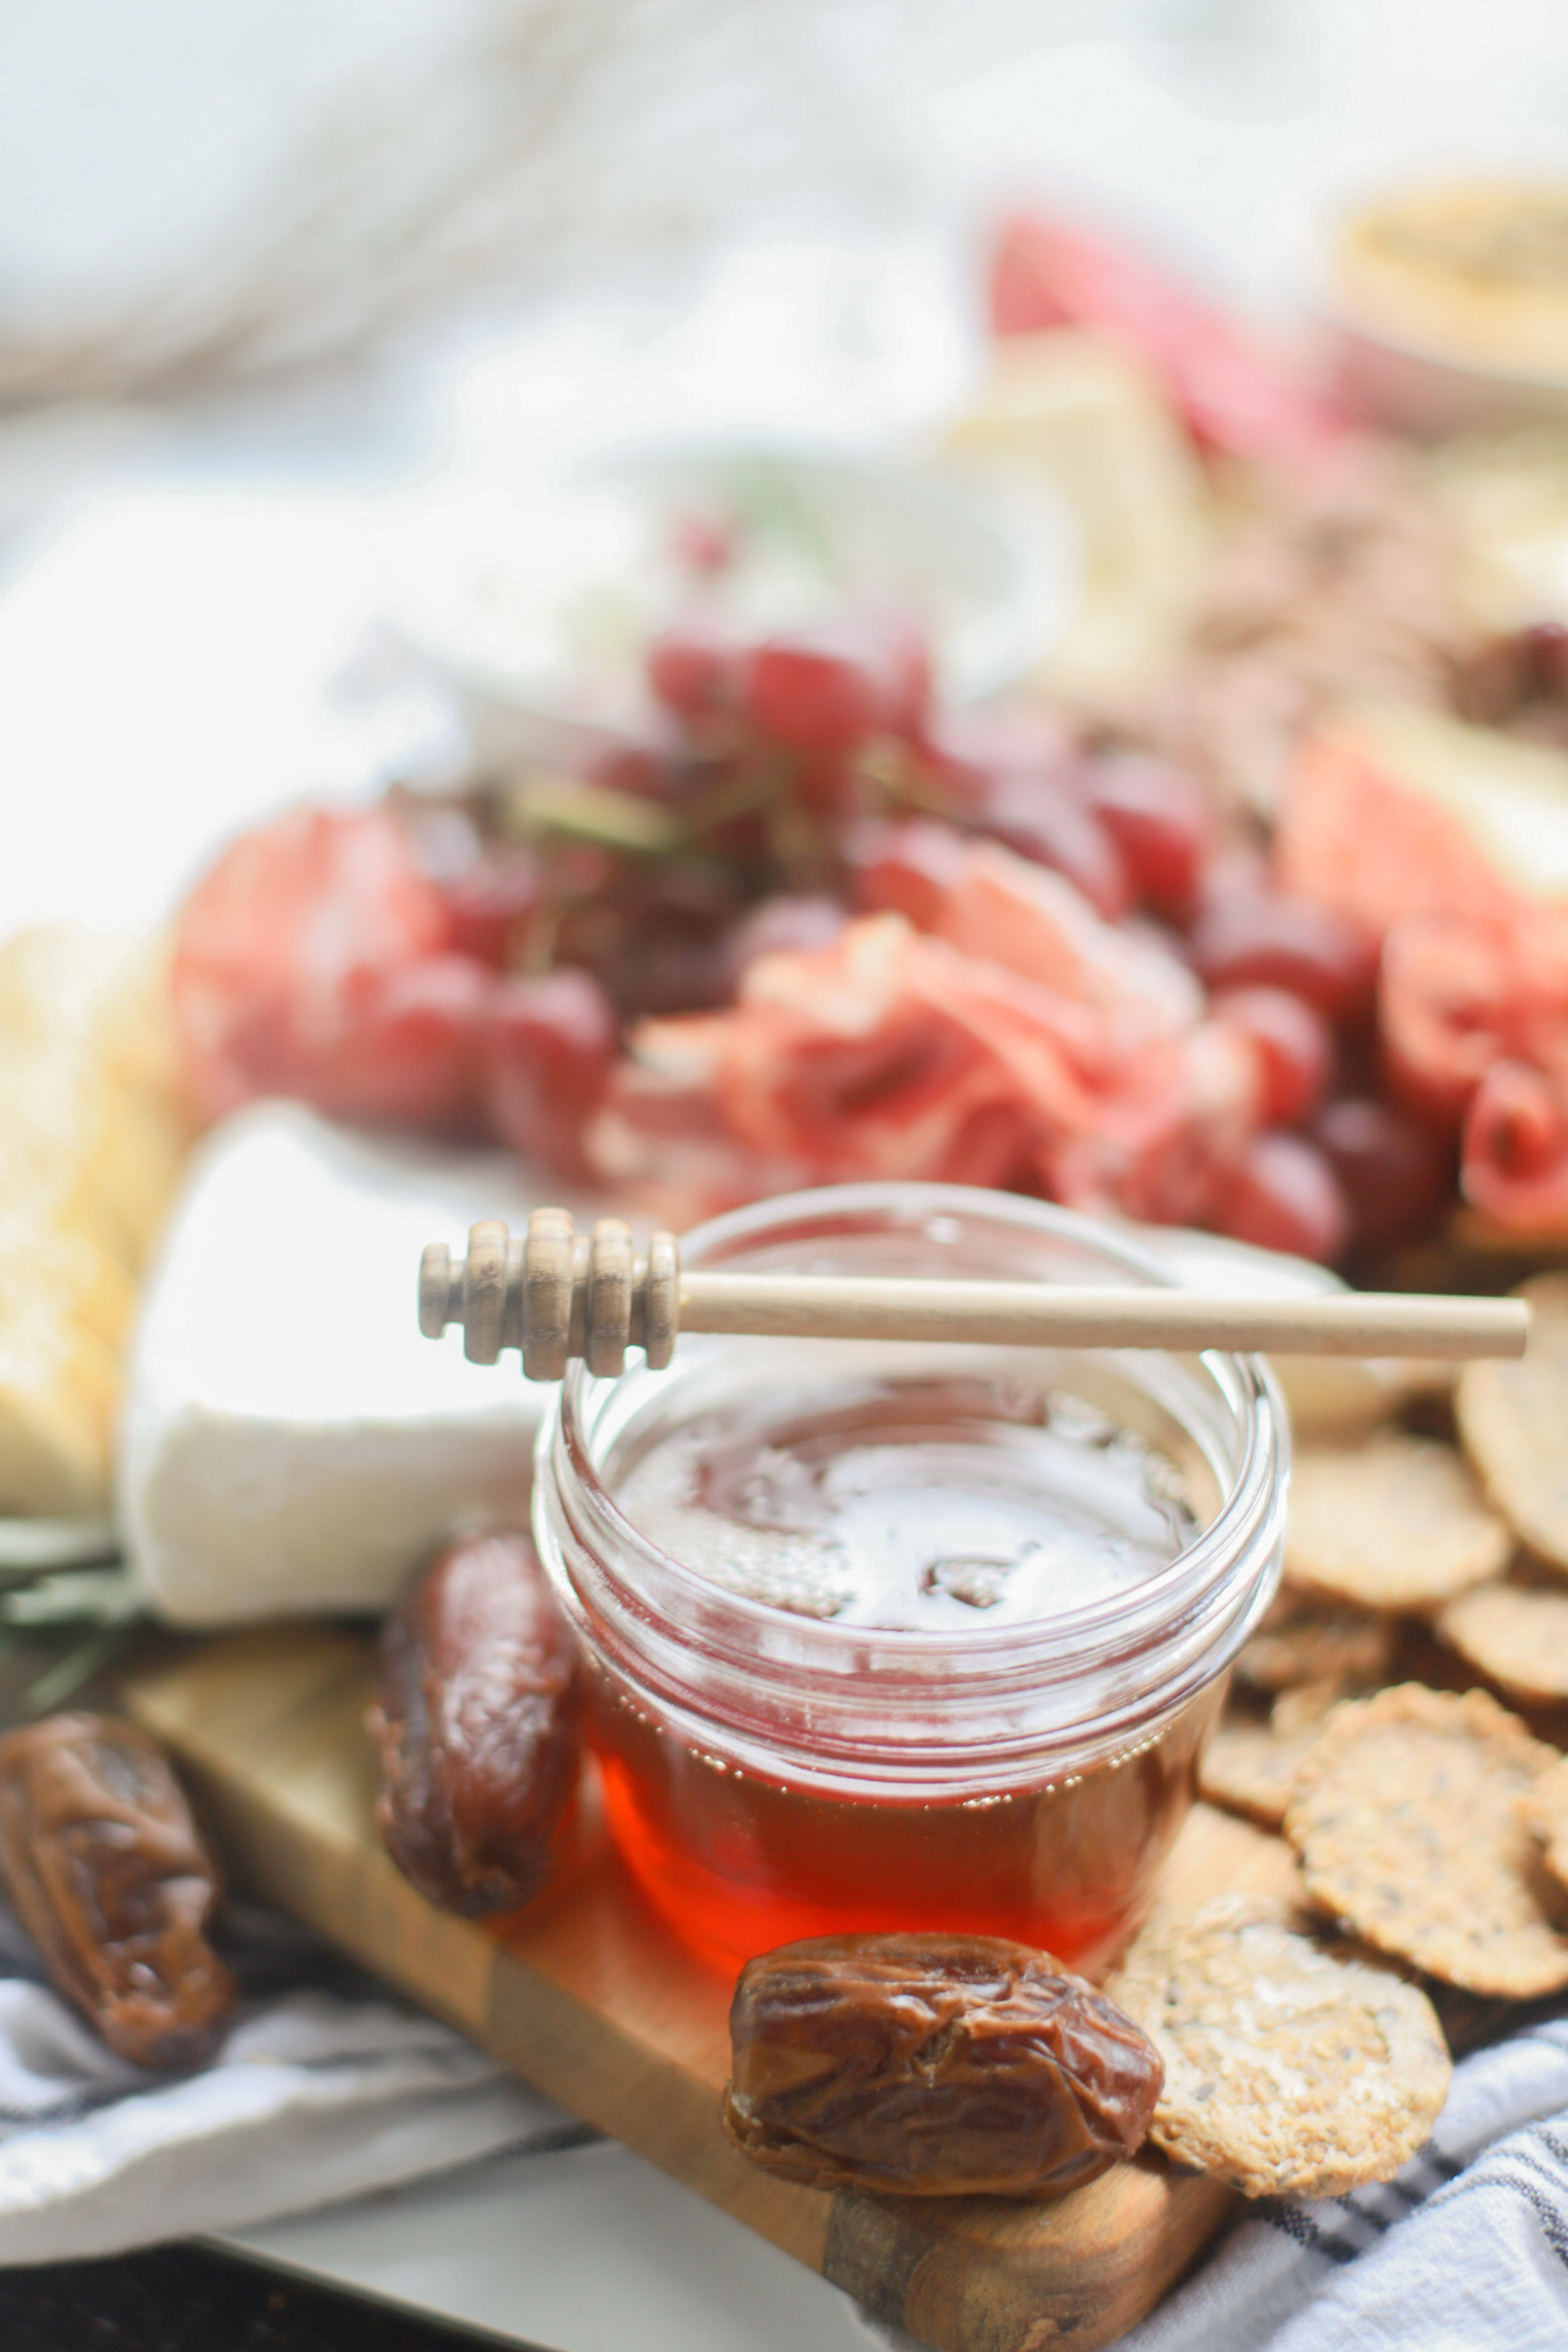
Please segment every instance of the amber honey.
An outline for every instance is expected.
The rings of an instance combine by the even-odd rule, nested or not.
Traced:
[[[723,1765],[671,1736],[618,1694],[601,1688],[592,1719],[610,1832],[642,1889],[689,1944],[717,1966],[729,1967],[796,1938],[845,1932],[914,1929],[1001,1935],[1052,1952],[1076,1969],[1094,1971],[1111,1958],[1147,1911],[1165,1855],[1194,1799],[1197,1760],[1217,1704],[1213,1691],[1193,1704],[1157,1739],[1132,1756],[1054,1787],[1024,1788],[950,1803],[835,1796]]]

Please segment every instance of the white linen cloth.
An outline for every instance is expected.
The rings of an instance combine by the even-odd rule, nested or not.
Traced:
[[[451,2030],[397,2003],[305,1934],[259,1907],[231,1899],[221,1942],[244,1995],[236,2022],[210,2067],[177,2077],[157,2077],[115,2057],[80,2017],[43,1984],[34,1951],[7,1912],[0,1917],[0,2266],[74,2260],[297,2213],[500,2152],[573,2146],[598,2135],[517,2082]]]

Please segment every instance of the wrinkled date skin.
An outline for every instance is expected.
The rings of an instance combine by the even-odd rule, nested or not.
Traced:
[[[548,1873],[556,1834],[575,1789],[581,1754],[581,1686],[576,1647],[528,1538],[500,1532],[457,1540],[417,1578],[383,1632],[377,1692],[368,1720],[379,1750],[378,1819],[391,1858],[419,1890],[441,1907],[471,1916],[515,1908],[539,1890]]]
[[[918,2195],[991,2194],[1033,2198],[1073,2189],[1135,2151],[1143,2141],[1164,2076],[1153,2044],[1108,2000],[1044,1954],[1001,1938],[912,1934],[851,1936],[802,1941],[751,1961],[741,1974],[731,2011],[733,2066],[723,2120],[742,2151],[778,2177],[818,2186],[850,2185]]]
[[[151,1740],[129,1723],[78,1711],[10,1733],[0,1743],[0,1876],[57,1988],[88,2017],[113,2051],[149,2069],[190,2066],[210,2056],[236,1995],[233,1981],[207,1941],[206,1928],[218,1896],[217,1874],[169,1763]]]

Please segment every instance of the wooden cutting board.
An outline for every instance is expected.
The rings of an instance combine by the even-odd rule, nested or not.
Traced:
[[[500,1924],[459,1920],[428,1905],[388,1863],[372,1828],[373,1763],[363,1722],[370,1676],[369,1637],[345,1630],[288,1626],[152,1650],[122,1685],[128,1708],[177,1754],[235,1882],[290,1910],[408,1995],[447,2019],[520,2075],[940,2352],[1038,2352],[1064,2341],[1083,2352],[1113,2342],[1159,2299],[1234,2209],[1230,2192],[1200,2177],[1171,2173],[1156,2156],[1119,2167],[1067,2198],[1038,2205],[995,2199],[906,2199],[803,2189],[769,2180],[729,2147],[718,2119],[726,2069],[729,1985],[689,1956],[646,1906],[590,1820],[567,1883],[526,1913]],[[1293,1867],[1280,1840],[1200,1805],[1167,1866],[1167,1891],[1191,1898],[1233,1888],[1290,1892]]]

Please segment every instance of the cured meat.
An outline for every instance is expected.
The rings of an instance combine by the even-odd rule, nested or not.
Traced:
[[[1452,1132],[1462,1124],[1460,1190],[1469,1202],[1511,1230],[1536,1236],[1568,1232],[1568,908],[1528,889],[1528,868],[1507,872],[1457,798],[1450,807],[1434,791],[1393,773],[1361,746],[1330,738],[1308,746],[1298,766],[1276,842],[1277,867],[1289,887],[1359,926],[1381,949],[1378,1011],[1384,1064],[1396,1094],[1417,1114]],[[1541,859],[1544,882],[1554,870]]]
[[[1498,1061],[1488,1070],[1472,1102],[1464,1127],[1461,1152],[1461,1189],[1475,1207],[1519,1234],[1559,1237],[1568,1231],[1568,1070],[1550,1074],[1513,1061]]]
[[[858,918],[823,949],[760,956],[746,972],[736,1005],[721,1013],[641,1024],[590,1138],[590,1158],[606,1178],[656,1174],[664,1155],[661,1127],[706,1135],[707,1152],[687,1166],[699,1189],[691,1206],[715,1207],[739,1186],[754,1198],[763,1169],[778,1183],[920,1178],[1015,1187],[1084,1207],[1171,1220],[1202,1218],[1224,1195],[1229,1171],[1261,1121],[1261,1057],[1242,1027],[1203,1019],[1201,993],[1190,973],[1152,939],[1103,925],[1069,883],[988,843],[967,847],[948,886],[928,897],[925,932],[892,911]]]
[[[969,846],[924,926],[967,956],[999,963],[1087,1009],[1097,1019],[1096,1050],[1118,1056],[1192,1026],[1201,1007],[1201,991],[1188,970],[1151,938],[1104,923],[1066,878],[987,842]]]
[[[1274,843],[1275,871],[1283,887],[1350,921],[1374,942],[1403,917],[1422,913],[1504,917],[1528,901],[1487,862],[1463,817],[1390,772],[1367,749],[1343,738],[1324,735],[1305,744],[1290,779]]]
[[[268,1094],[298,1096],[338,1116],[449,1126],[467,1115],[477,1080],[477,1056],[494,977],[478,959],[452,952],[452,913],[440,891],[421,874],[407,830],[385,809],[346,812],[300,809],[234,842],[184,904],[175,936],[172,991],[191,1084],[202,1109],[213,1117]]]
[[[1103,329],[1138,355],[1200,445],[1217,451],[1290,468],[1313,462],[1343,429],[1332,410],[1291,379],[1284,366],[1238,329],[1222,312],[1171,278],[1137,252],[1058,219],[1030,211],[1004,220],[997,240],[991,270],[990,306],[993,330],[1003,337],[1067,325]]]
[[[1411,918],[1396,926],[1384,945],[1379,1017],[1389,1068],[1398,1091],[1419,1110],[1454,1121],[1463,1114],[1482,1083],[1500,1061],[1515,1062],[1558,1078],[1568,1078],[1568,913],[1543,908],[1502,917],[1439,915]]]

